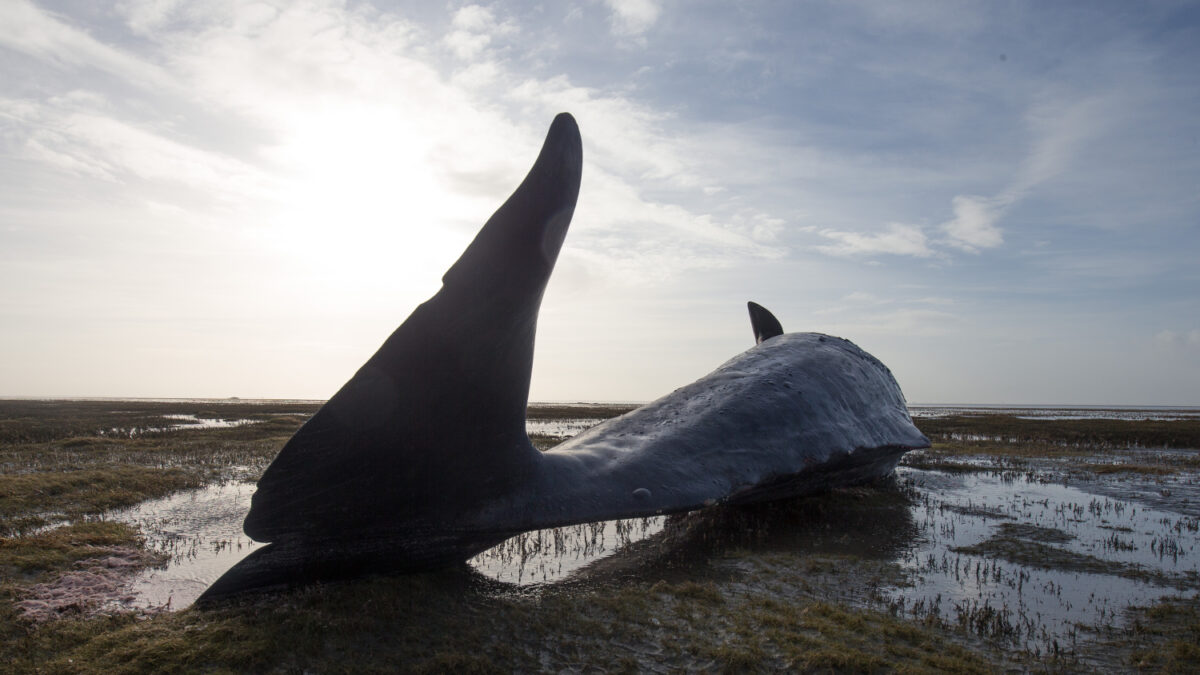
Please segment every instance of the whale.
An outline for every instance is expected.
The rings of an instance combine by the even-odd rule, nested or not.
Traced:
[[[538,311],[574,212],[581,185],[583,154],[579,127],[570,113],[556,115],[530,171],[444,275],[438,293],[417,307],[353,376],[289,439],[259,479],[243,529],[254,540],[265,543],[214,582],[196,602],[204,603],[244,593],[379,573],[423,571],[457,564],[515,535],[532,530],[615,519],[681,513],[710,507],[790,498],[868,481],[892,473],[904,452],[929,446],[929,441],[913,424],[899,385],[887,366],[846,339],[817,333],[785,333],[776,317],[760,305],[748,303],[755,344],[703,377],[629,413],[605,421],[544,452],[533,448],[525,429]]]

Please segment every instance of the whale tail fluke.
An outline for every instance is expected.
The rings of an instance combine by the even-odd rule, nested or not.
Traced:
[[[582,149],[578,127],[570,114],[556,116],[537,159],[520,186],[492,216],[443,279],[443,286],[434,297],[419,306],[345,385],[291,438],[262,476],[243,529],[254,540],[273,542],[291,539],[329,539],[409,522],[435,526],[440,519],[508,494],[531,474],[540,458],[524,431],[537,318],[541,300],[571,219],[581,183]]]
[[[760,344],[766,340],[784,334],[783,328],[777,318],[769,311],[757,303],[751,301],[747,303],[756,344]]]

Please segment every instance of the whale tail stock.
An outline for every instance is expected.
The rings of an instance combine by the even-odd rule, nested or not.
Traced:
[[[527,478],[540,458],[524,431],[537,318],[541,300],[574,211],[581,179],[582,149],[578,127],[570,114],[555,117],[536,162],[518,188],[486,223],[455,264],[443,275],[443,286],[434,297],[419,306],[360,369],[286,444],[261,478],[243,527],[247,535],[258,541],[322,539],[405,523],[427,523],[431,518],[448,517],[504,495]]]

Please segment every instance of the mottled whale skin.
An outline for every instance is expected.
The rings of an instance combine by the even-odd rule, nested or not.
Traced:
[[[534,516],[530,528],[594,520],[686,511],[717,503],[741,503],[801,495],[868,480],[891,472],[904,452],[930,444],[912,424],[898,384],[883,364],[847,340],[814,333],[793,333],[771,338],[726,362],[710,374],[643,407],[589,429],[545,453],[537,487],[522,510]],[[555,514],[555,505],[570,504],[569,513]]]
[[[749,305],[757,344],[706,376],[626,415],[606,421],[544,453],[535,450],[524,431],[537,313],[576,204],[582,167],[582,147],[575,120],[564,112],[555,119],[531,172],[444,276],[442,290],[416,310],[344,386],[290,439],[261,478],[243,529],[253,540],[273,543],[257,550],[216,581],[199,600],[204,602],[246,591],[382,572],[422,570],[460,562],[516,534],[533,529],[620,518],[683,512],[716,504],[761,501],[811,493],[888,474],[905,451],[930,445],[910,420],[899,385],[883,364],[845,339],[811,333],[783,334],[778,321],[760,305]]]

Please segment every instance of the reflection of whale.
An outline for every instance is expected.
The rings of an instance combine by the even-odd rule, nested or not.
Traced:
[[[209,588],[202,600],[264,586],[383,571],[429,568],[461,561],[519,532],[567,524],[692,510],[716,503],[761,501],[853,483],[891,472],[904,451],[929,444],[910,421],[900,389],[885,366],[846,340],[815,334],[785,334],[767,310],[751,305],[758,345],[726,363],[711,374],[648,405],[589,430],[544,454],[532,448],[524,428],[537,310],[575,207],[582,167],[581,137],[570,114],[555,118],[537,161],[518,189],[492,217],[444,277],[441,291],[416,309],[364,366],[293,436],[261,478],[243,529],[255,540],[274,542],[247,558]]]

